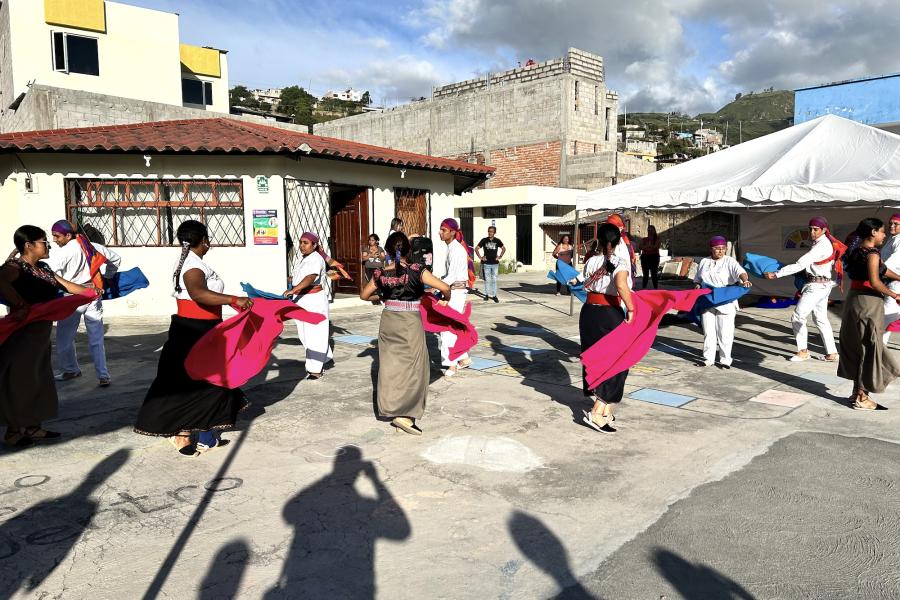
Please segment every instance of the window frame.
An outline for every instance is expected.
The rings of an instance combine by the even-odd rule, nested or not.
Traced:
[[[182,103],[197,106],[213,106],[213,82],[191,77],[187,77],[181,76],[182,86]],[[195,82],[200,84],[200,94],[201,102],[190,102],[186,100],[184,90],[184,85],[186,81],[189,82]]]
[[[95,37],[61,31],[51,30],[51,66],[53,71],[62,73],[83,75],[100,77],[99,41],[99,38]],[[70,55],[68,39],[70,37],[93,41],[96,49],[96,57],[97,73],[70,70]],[[62,69],[58,64],[60,49],[63,62]],[[61,39],[61,48],[58,40],[58,38]]]
[[[69,220],[80,223],[78,211],[85,208],[109,210],[111,240],[107,239],[105,245],[111,247],[138,247],[163,248],[177,246],[174,223],[176,219],[170,209],[195,209],[201,222],[208,223],[207,211],[211,209],[239,209],[240,223],[233,233],[239,234],[240,240],[236,242],[219,243],[211,239],[211,247],[247,247],[245,198],[243,180],[239,178],[231,179],[128,179],[72,177],[64,179],[66,210]],[[119,213],[130,209],[155,209],[155,228],[156,244],[132,243],[118,239],[119,220],[124,217]],[[154,200],[134,201],[132,189],[136,186],[153,188]],[[124,200],[103,200],[104,186],[123,186],[125,190],[120,193]],[[192,200],[192,187],[208,186],[211,196],[208,201]],[[221,200],[220,195],[224,189],[237,190],[237,200]],[[172,199],[179,188],[182,200]],[[215,231],[210,235],[215,238]]]
[[[504,219],[508,217],[508,207],[504,205],[505,206],[500,206],[482,207],[482,218],[487,219]]]

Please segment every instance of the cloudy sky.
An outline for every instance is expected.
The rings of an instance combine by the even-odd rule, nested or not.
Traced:
[[[691,113],[717,109],[740,92],[767,88],[786,89],[862,76],[900,71],[900,11],[897,0],[546,0],[210,0],[124,0],[132,4],[180,13],[182,41],[228,49],[232,83],[255,88],[298,84],[320,94],[329,89],[350,87],[370,90],[375,101],[393,104],[430,93],[431,86],[470,78],[488,72],[514,67],[519,60],[559,58],[570,45],[604,56],[608,85],[622,95],[628,111],[675,110]]]

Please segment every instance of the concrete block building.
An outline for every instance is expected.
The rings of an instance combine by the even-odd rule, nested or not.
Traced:
[[[156,105],[222,113],[228,113],[228,65],[226,51],[213,48],[193,46],[179,42],[179,15],[103,0],[6,0],[0,3],[0,132],[115,124],[114,114],[127,113],[131,101]]]
[[[316,125],[314,131],[318,134],[409,151],[489,165],[496,168],[495,176],[486,187],[542,186],[590,189],[611,184],[615,181],[618,95],[607,88],[602,57],[571,47],[563,57],[434,88],[430,99],[371,113],[361,114]],[[634,167],[642,174],[656,169],[650,162]]]

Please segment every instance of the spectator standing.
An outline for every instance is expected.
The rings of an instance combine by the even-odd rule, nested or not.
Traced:
[[[658,289],[658,272],[660,261],[660,241],[655,226],[651,225],[648,228],[648,235],[642,239],[640,246],[640,260],[642,271],[642,289],[646,289],[648,284],[648,279],[652,281],[652,285],[654,289]]]
[[[497,282],[499,271],[499,263],[505,253],[505,247],[501,240],[496,237],[496,227],[490,226],[488,229],[488,236],[480,240],[475,248],[475,252],[481,262],[485,287],[485,300],[493,300],[495,303],[499,301],[497,294]]]

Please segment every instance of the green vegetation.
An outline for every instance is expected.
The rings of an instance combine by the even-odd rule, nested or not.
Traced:
[[[283,88],[279,103],[274,107],[269,103],[257,101],[245,86],[237,85],[229,91],[230,105],[278,113],[292,117],[296,124],[311,125],[363,112],[363,107],[371,104],[371,98],[368,90],[364,94],[361,102],[350,102],[332,98],[328,98],[320,100],[301,87],[295,85]]]
[[[794,93],[790,91],[776,91],[771,89],[763,92],[753,92],[737,95],[735,100],[714,113],[705,113],[692,117],[675,113],[628,113],[626,123],[642,125],[652,135],[658,135],[668,140],[669,132],[693,132],[700,128],[701,120],[704,128],[713,128],[728,136],[724,143],[732,145],[769,134],[790,126],[793,122],[794,104]],[[660,147],[659,153],[684,152],[687,145],[674,140]],[[625,123],[625,115],[620,113],[618,122],[620,127]]]

